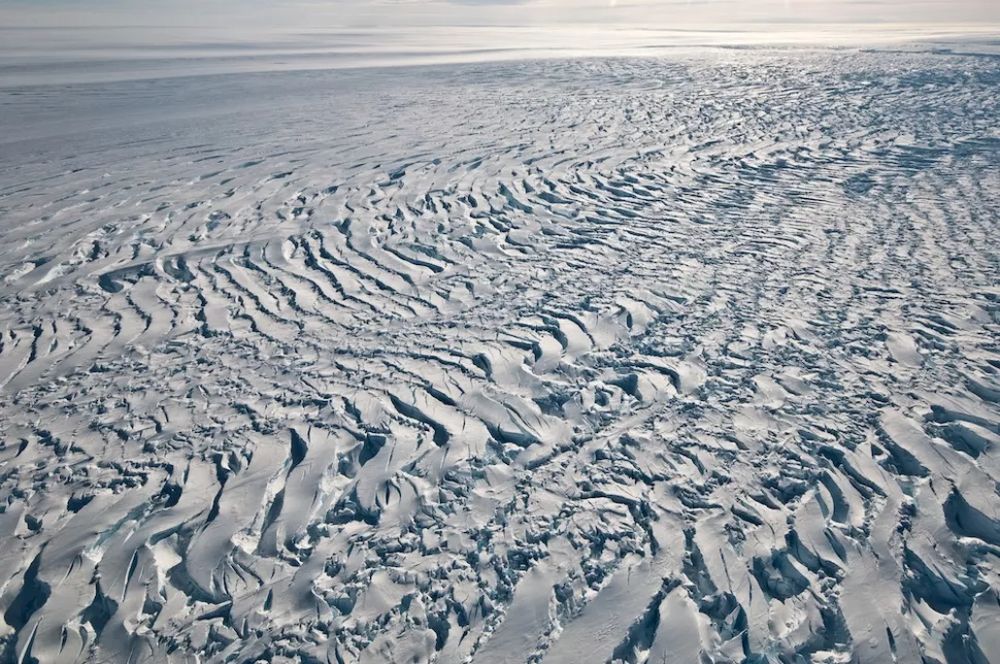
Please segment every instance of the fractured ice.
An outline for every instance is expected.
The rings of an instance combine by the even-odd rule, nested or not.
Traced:
[[[996,58],[951,53],[745,50],[680,53],[668,59],[604,59],[348,71],[251,74],[0,89],[5,134],[0,140],[0,627],[4,661],[71,662],[699,662],[985,662],[1000,656],[1000,262],[1000,69]]]

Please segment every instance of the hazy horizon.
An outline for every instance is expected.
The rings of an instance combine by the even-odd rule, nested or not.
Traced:
[[[957,3],[929,2],[818,0],[750,0],[746,2],[675,0],[589,0],[573,3],[563,0],[344,0],[336,3],[313,0],[212,0],[197,3],[190,0],[130,3],[119,0],[0,2],[0,85],[58,84],[263,71],[433,64],[560,57],[607,56],[655,56],[681,48],[776,45],[869,47],[921,42],[947,48],[957,41],[985,52],[995,52],[1000,13],[993,2],[966,0]]]
[[[583,24],[642,25],[655,28],[733,26],[741,24],[854,24],[861,23],[884,24],[977,25],[1000,22],[1000,4],[989,0],[963,0],[958,2],[885,0],[875,1],[839,0],[751,0],[740,2],[729,0],[549,0],[343,0],[336,2],[313,0],[214,0],[199,2],[191,0],[170,0],[159,3],[138,3],[121,0],[96,0],[84,3],[67,0],[24,1],[10,0],[0,4],[0,24],[9,27],[89,27],[159,26],[223,28],[269,27],[279,29],[328,26],[351,27],[404,27],[420,25],[455,26],[537,26]]]

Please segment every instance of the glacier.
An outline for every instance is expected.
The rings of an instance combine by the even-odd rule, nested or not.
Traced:
[[[995,54],[938,48],[747,48],[686,48],[658,57],[565,58],[332,70],[248,72],[0,86],[0,654],[10,662],[397,662],[401,663],[990,662],[1000,657],[1000,64]]]

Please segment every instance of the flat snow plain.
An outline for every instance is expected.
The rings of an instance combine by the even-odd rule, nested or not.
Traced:
[[[0,631],[4,662],[545,662],[1000,662],[1000,64],[995,56],[938,51],[748,49],[695,50],[657,59],[614,58],[338,71],[289,72],[14,87],[0,89]]]

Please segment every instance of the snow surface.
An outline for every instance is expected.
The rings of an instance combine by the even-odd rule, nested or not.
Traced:
[[[584,59],[374,70],[269,73],[0,88],[0,617],[5,661],[70,662],[718,662],[988,662],[1000,657],[1000,242],[1000,69],[996,56],[919,51],[714,49],[655,59]]]

